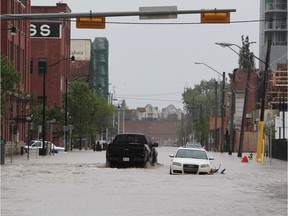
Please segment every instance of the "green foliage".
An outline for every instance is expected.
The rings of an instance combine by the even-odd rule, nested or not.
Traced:
[[[7,110],[7,103],[9,95],[10,94],[17,91],[17,87],[19,86],[21,78],[20,74],[16,71],[12,63],[8,61],[7,57],[1,56],[1,65],[0,63],[1,69],[1,115],[4,116]]]
[[[196,140],[203,143],[208,141],[208,116],[214,113],[215,101],[215,85],[216,79],[212,79],[208,81],[203,80],[198,84],[193,87],[195,88],[187,88],[183,94],[182,94],[184,106],[186,112],[183,119],[184,123],[183,122],[181,134],[183,135],[187,141],[189,135],[194,132],[195,136]],[[217,87],[222,86],[222,83],[220,82]],[[218,98],[220,98],[220,91],[218,91]]]
[[[254,57],[252,58],[252,62],[250,62],[250,54],[251,56],[250,50],[250,46],[251,42],[249,42],[249,38],[250,37],[246,36],[245,40],[243,34],[241,38],[242,40],[242,48],[240,49],[239,60],[238,59],[239,68],[245,69],[249,69],[251,66],[251,68],[255,68],[255,64]]]
[[[114,108],[110,105],[107,102],[104,97],[100,97],[93,93],[93,92],[85,83],[78,81],[73,81],[70,86],[67,96],[69,120],[69,124],[74,124],[74,129],[73,133],[80,137],[84,135],[96,133],[97,131],[99,132],[102,128],[107,126],[109,116],[111,116]]]

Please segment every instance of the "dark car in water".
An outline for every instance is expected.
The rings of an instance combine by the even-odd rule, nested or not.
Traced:
[[[157,163],[158,151],[157,153],[156,147],[158,147],[158,143],[153,143],[149,137],[145,134],[131,133],[127,133],[123,134],[118,134],[111,143],[108,144],[106,152],[106,163],[108,167],[127,166],[142,166],[144,167],[149,164],[153,164]]]

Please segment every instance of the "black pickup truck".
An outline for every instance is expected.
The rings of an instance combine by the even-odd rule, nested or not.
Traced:
[[[141,166],[145,167],[149,163],[153,164],[157,163],[157,159],[158,153],[155,147],[158,147],[158,143],[152,143],[151,139],[145,134],[126,133],[124,134],[120,134],[116,135],[112,142],[108,144],[106,152],[106,164],[108,167],[127,166]]]

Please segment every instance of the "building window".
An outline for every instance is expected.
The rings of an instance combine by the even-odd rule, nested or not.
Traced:
[[[33,75],[33,59],[30,59],[30,74]]]
[[[21,2],[25,7],[26,5],[26,0],[21,0]]]
[[[37,100],[38,104],[43,104],[44,101],[45,105],[47,104],[47,97],[45,97],[45,100],[43,96],[38,96]]]
[[[38,75],[42,75],[47,74],[47,59],[45,58],[39,58],[38,61]]]

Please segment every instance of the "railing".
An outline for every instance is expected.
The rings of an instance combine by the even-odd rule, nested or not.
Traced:
[[[271,21],[273,22],[267,22],[266,25],[266,29],[275,30],[279,30],[280,28],[280,30],[284,29],[283,30],[287,29],[287,22]]]
[[[270,11],[281,10],[287,10],[287,4],[283,3],[270,3],[266,5],[266,10]]]
[[[283,46],[287,46],[287,41],[272,41],[272,45]]]

